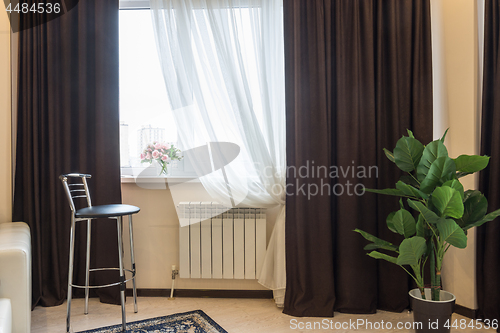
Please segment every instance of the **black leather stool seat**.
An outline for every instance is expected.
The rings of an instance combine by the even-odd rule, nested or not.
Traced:
[[[88,207],[80,209],[75,213],[75,217],[80,218],[103,218],[116,217],[134,214],[139,212],[140,208],[135,206],[124,204],[111,204],[107,205],[101,205]]]

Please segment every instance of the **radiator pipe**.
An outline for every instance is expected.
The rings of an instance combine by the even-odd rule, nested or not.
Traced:
[[[179,272],[176,268],[176,265],[172,265],[172,283],[170,296],[169,300],[174,300],[175,298],[173,297],[174,291],[175,282],[176,274],[177,276]]]

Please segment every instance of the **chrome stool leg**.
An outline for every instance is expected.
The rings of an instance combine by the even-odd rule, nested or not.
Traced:
[[[132,282],[133,284],[134,312],[137,313],[138,311],[137,301],[136,280],[135,281],[136,274],[136,270],[134,254],[134,250],[133,231],[132,216],[128,215],[129,224],[129,228],[130,250],[131,262],[133,274]]]
[[[122,329],[124,333],[126,330],[126,325],[125,302],[125,277],[123,261],[123,255],[122,232],[122,218],[121,216],[117,218],[118,243],[119,260],[120,282],[121,307],[122,309]]]
[[[75,232],[75,220],[73,216],[71,218],[70,241],[70,246],[68,276],[68,281],[67,304],[67,309],[66,328],[66,332],[70,332],[70,320],[71,308],[72,290],[73,276],[74,254]]]
[[[90,257],[91,235],[91,219],[87,219],[87,238],[86,259],[86,273],[85,288],[85,303],[84,314],[88,314],[89,292],[89,279],[90,261]]]

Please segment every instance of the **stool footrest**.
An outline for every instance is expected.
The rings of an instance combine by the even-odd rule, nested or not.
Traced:
[[[86,289],[87,288],[93,289],[109,287],[114,286],[121,285],[122,283],[121,281],[117,282],[115,282],[110,284],[102,285],[93,285],[85,286],[73,284],[69,284],[73,287]],[[132,277],[128,279],[126,279],[123,283],[127,283],[128,282],[134,280],[136,275],[135,269],[130,269],[124,268],[124,271],[131,273],[132,273]],[[119,272],[119,268],[97,268],[93,269],[89,269],[89,272],[102,271],[114,270],[118,270]]]

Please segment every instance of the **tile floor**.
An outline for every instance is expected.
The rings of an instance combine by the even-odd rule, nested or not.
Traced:
[[[138,302],[139,310],[137,314],[133,313],[133,305],[129,297],[127,304],[127,321],[134,321],[177,313],[200,309],[206,313],[226,330],[230,333],[273,333],[296,332],[336,332],[340,333],[355,332],[415,332],[411,329],[396,329],[396,325],[400,322],[411,326],[412,316],[406,312],[400,313],[393,313],[381,311],[372,315],[355,315],[335,313],[335,317],[326,319],[323,323],[323,318],[296,318],[283,314],[280,309],[276,308],[272,300],[266,299],[228,299],[194,298],[177,298],[173,300],[160,297],[139,297]],[[97,299],[90,299],[88,316],[83,314],[83,299],[74,299],[72,303],[72,328],[74,332],[122,323],[120,306],[100,303]],[[60,306],[50,308],[36,307],[32,313],[32,333],[64,333],[65,329],[66,303]],[[373,325],[384,323],[385,327],[367,327],[363,325],[356,327],[352,325],[348,327],[349,322],[355,322],[359,320],[369,321]],[[492,329],[452,329],[452,332],[472,333],[477,332],[496,332]],[[471,320],[455,314],[452,319],[464,320],[469,325]],[[393,329],[387,329],[388,323],[392,323]],[[327,323],[328,328],[319,326]]]

